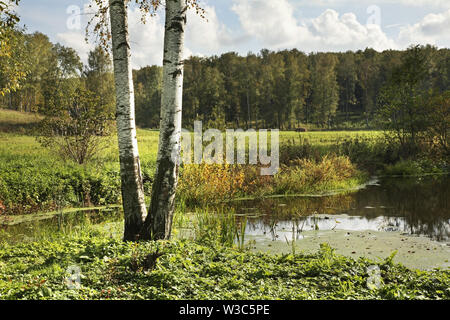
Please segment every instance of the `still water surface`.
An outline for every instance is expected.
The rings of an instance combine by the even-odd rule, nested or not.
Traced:
[[[282,197],[235,201],[226,205],[235,211],[239,220],[247,219],[246,235],[263,236],[276,240],[292,239],[293,233],[297,239],[302,239],[302,231],[315,230],[339,230],[362,231],[367,230],[406,233],[404,234],[426,236],[434,240],[448,243],[450,238],[450,176],[442,177],[400,178],[383,179],[355,192],[344,194],[324,196],[310,196]],[[43,233],[51,234],[60,231],[74,231],[86,224],[93,225],[121,221],[123,215],[117,207],[104,210],[92,210],[53,215],[44,219],[9,225],[7,219],[0,217],[0,241],[17,242],[33,240]]]
[[[396,231],[411,235],[417,235],[426,236],[437,241],[448,242],[450,238],[450,180],[448,176],[442,177],[398,178],[383,179],[353,193],[319,197],[291,197],[258,199],[234,202],[232,206],[237,214],[247,217],[247,235],[259,235],[263,234],[276,239],[284,240],[285,236],[291,239],[293,227],[298,239],[301,238],[301,231],[312,230],[341,230],[362,231],[367,230],[392,232]]]

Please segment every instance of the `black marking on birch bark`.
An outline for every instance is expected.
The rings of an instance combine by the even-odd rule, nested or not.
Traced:
[[[182,70],[181,69],[177,69],[173,72],[168,74],[173,76],[171,77],[174,79],[178,76],[182,74]]]
[[[129,49],[130,49],[130,47],[128,43],[128,42],[125,41],[120,43],[116,46],[117,50],[118,50],[125,46],[126,47]]]
[[[121,111],[124,110],[125,110],[125,106],[121,105],[122,106],[118,106],[117,109],[116,114],[115,112],[116,119],[119,117],[128,117],[129,120],[133,120],[132,119],[129,114],[125,111]]]
[[[114,61],[124,61],[128,59],[129,58],[123,57],[124,58],[116,57],[118,58],[113,58]]]
[[[167,63],[169,64],[173,63],[169,60],[165,59],[163,59],[163,64]]]
[[[168,28],[168,30],[172,30],[173,29],[181,33],[184,31],[184,23],[179,21],[178,20],[177,22],[175,17],[173,20]]]
[[[184,22],[185,20],[185,16],[184,18],[181,14],[180,16],[177,16],[173,18],[172,17],[172,21]]]
[[[123,25],[120,26],[121,30],[117,30],[116,33],[118,35],[122,35],[120,36],[126,37],[128,36],[128,32],[126,27]]]

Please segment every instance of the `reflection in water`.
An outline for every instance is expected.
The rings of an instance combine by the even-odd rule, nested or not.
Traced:
[[[438,178],[407,178],[386,179],[375,185],[369,185],[365,188],[350,194],[319,197],[286,197],[237,201],[228,204],[240,220],[244,214],[247,219],[246,235],[265,235],[272,238],[282,240],[302,237],[301,231],[312,230],[332,230],[337,229],[355,231],[371,230],[378,231],[398,231],[416,235],[425,235],[437,241],[450,241],[450,178],[447,176]],[[0,220],[0,241],[17,242],[34,240],[53,233],[69,233],[90,225],[94,225],[109,221],[120,221],[124,218],[118,207],[109,209],[68,213],[56,215],[49,219],[22,223],[15,225],[2,225]]]
[[[27,241],[35,241],[44,238],[48,238],[55,235],[68,234],[82,230],[91,226],[100,224],[105,222],[118,221],[124,218],[119,208],[106,208],[108,209],[96,210],[86,210],[57,214],[46,219],[25,222],[13,225],[1,224],[0,220],[0,242],[3,240],[12,243],[17,243]]]
[[[248,234],[268,234],[274,238],[292,238],[292,229],[298,230],[299,238],[301,230],[329,230],[334,229],[351,230],[398,231],[416,235],[425,235],[435,240],[448,242],[450,234],[450,191],[449,176],[437,178],[396,178],[384,179],[378,184],[369,186],[352,194],[321,197],[293,197],[262,199],[237,202],[231,204],[237,213],[246,214],[248,218]]]

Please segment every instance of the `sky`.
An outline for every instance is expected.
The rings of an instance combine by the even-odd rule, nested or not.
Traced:
[[[184,55],[211,56],[233,51],[245,56],[248,52],[258,53],[263,48],[276,51],[295,48],[306,53],[321,51],[341,51],[365,49],[369,47],[379,51],[390,49],[404,49],[413,44],[431,44],[441,48],[450,46],[450,0],[201,0],[200,4],[206,11],[206,20],[191,10],[188,15]],[[95,47],[95,41],[85,42],[84,29],[92,12],[86,6],[89,0],[21,0],[18,12],[21,18],[21,24],[26,26],[28,32],[40,31],[48,35],[51,41],[75,48],[84,62],[86,61],[88,52]],[[141,14],[137,8],[130,8],[128,14],[133,67],[138,68],[153,64],[162,65],[162,59],[164,16],[162,11],[155,16],[148,19],[146,24],[141,24]]]

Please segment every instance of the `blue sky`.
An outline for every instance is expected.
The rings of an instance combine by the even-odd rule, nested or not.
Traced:
[[[271,0],[202,0],[202,5],[206,10],[208,20],[202,19],[193,12],[189,13],[185,55],[209,56],[230,51],[235,51],[243,55],[250,51],[257,52],[263,48],[278,50],[296,48],[304,52],[357,50],[371,47],[377,50],[391,49],[402,49],[412,44],[431,44],[441,47],[450,47],[450,0]],[[88,52],[96,44],[84,42],[84,28],[87,22],[85,6],[89,0],[21,0],[18,11],[24,24],[29,32],[40,31],[48,35],[52,41],[75,48],[84,61]],[[132,61],[135,68],[151,64],[162,64],[163,24],[164,18],[162,14],[152,18],[143,26],[140,22],[140,14],[136,8],[130,8],[129,13],[130,32],[132,45]]]

